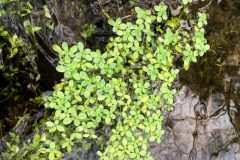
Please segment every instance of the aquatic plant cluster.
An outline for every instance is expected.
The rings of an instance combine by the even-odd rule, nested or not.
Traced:
[[[21,49],[23,45],[23,41],[16,35],[11,35],[9,32],[5,31],[3,27],[0,27],[0,71],[2,75],[7,82],[6,84],[2,83],[0,89],[1,89],[0,100],[2,102],[7,101],[8,99],[12,100],[17,101],[20,96],[19,95],[21,83],[20,85],[18,77],[17,75],[19,75],[19,68],[22,62],[23,65],[24,63],[24,59],[22,58],[24,53]]]
[[[159,5],[154,7],[154,12],[136,7],[135,9],[137,16],[136,23],[124,22],[119,18],[115,20],[109,20],[109,24],[113,26],[113,31],[118,35],[112,38],[106,47],[106,51],[102,52],[100,50],[92,51],[80,43],[74,46],[70,47],[64,42],[62,46],[54,45],[53,48],[59,55],[60,59],[57,71],[64,73],[64,78],[61,83],[55,86],[55,91],[49,99],[45,106],[55,109],[55,115],[50,121],[46,122],[49,131],[62,140],[55,142],[48,140],[47,144],[61,145],[61,150],[71,151],[73,146],[85,139],[103,139],[102,135],[98,135],[97,131],[109,126],[112,130],[108,141],[98,153],[101,159],[107,160],[116,159],[151,159],[151,155],[147,150],[147,145],[149,141],[156,141],[160,143],[161,136],[165,133],[162,127],[163,118],[161,114],[161,110],[171,110],[173,103],[173,97],[177,90],[171,88],[171,87],[179,71],[173,66],[174,58],[179,55],[183,57],[184,67],[187,70],[191,61],[196,62],[196,58],[203,55],[209,48],[204,37],[204,29],[202,28],[206,23],[206,16],[203,12],[198,14],[199,18],[197,23],[192,26],[193,32],[189,32],[180,26],[179,19],[174,19],[175,23],[168,19],[167,12],[167,8],[162,2]],[[161,26],[166,21],[165,29]],[[58,155],[56,154],[51,154],[50,158]],[[159,27],[157,32],[153,27]],[[156,26],[152,22],[157,22]]]
[[[26,84],[25,84],[20,81],[24,81],[28,75],[29,74],[35,74],[37,73],[34,67],[31,66],[30,58],[33,61],[35,57],[29,52],[27,53],[25,49],[25,45],[22,39],[16,34],[12,34],[5,30],[5,28],[0,26],[0,72],[3,80],[0,87],[1,92],[0,93],[0,102],[5,102],[9,101],[13,102],[17,102],[21,97],[20,95],[24,92],[26,92],[27,88]],[[29,85],[34,86],[34,82],[33,82]]]
[[[63,73],[64,77],[59,84],[55,85],[53,94],[47,98],[45,106],[54,109],[53,116],[46,121],[45,125],[44,132],[36,133],[34,138],[25,149],[18,149],[18,155],[33,157],[32,159],[46,158],[51,160],[63,157],[65,153],[73,151],[76,146],[80,147],[87,143],[93,142],[97,144],[100,148],[97,154],[102,160],[125,159],[142,159],[147,160],[152,158],[148,148],[148,143],[154,141],[160,143],[162,137],[164,133],[162,126],[163,120],[162,111],[166,110],[171,111],[174,103],[173,97],[176,91],[172,86],[179,71],[176,64],[176,57],[182,58],[183,65],[184,69],[188,69],[191,62],[196,62],[197,58],[201,56],[210,48],[204,36],[205,32],[204,27],[207,23],[205,13],[199,11],[197,20],[193,20],[189,23],[190,29],[181,25],[180,21],[181,17],[168,17],[168,11],[167,7],[164,3],[154,6],[154,10],[145,10],[138,7],[135,8],[136,16],[136,23],[125,22],[119,18],[115,20],[110,19],[108,23],[112,26],[112,30],[117,36],[110,38],[105,51],[97,50],[93,51],[85,47],[82,42],[70,47],[65,41],[60,45],[54,45],[53,48],[59,55],[59,64],[56,68],[57,71]],[[186,8],[183,12],[187,12]]]
[[[31,13],[33,8],[33,7],[30,2],[30,0],[26,0],[22,1],[18,0],[0,0],[0,18],[1,16],[10,15],[18,15],[22,17],[23,17]],[[11,3],[13,4],[14,3],[16,4],[15,8],[7,9],[5,8],[8,8]]]

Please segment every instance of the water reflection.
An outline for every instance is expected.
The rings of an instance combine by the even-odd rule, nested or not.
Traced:
[[[240,147],[239,143],[240,123],[240,115],[239,111],[240,107],[240,91],[239,86],[240,80],[240,76],[239,72],[240,68],[240,43],[239,28],[240,22],[239,11],[240,1],[236,0],[227,1],[224,0],[220,1],[213,1],[208,11],[209,15],[209,24],[207,28],[208,34],[208,39],[211,46],[212,50],[196,64],[192,65],[189,71],[180,73],[180,81],[184,84],[176,98],[175,110],[171,113],[166,113],[166,124],[165,126],[167,131],[161,145],[152,145],[152,151],[154,159],[167,160],[173,160],[177,159],[182,160],[236,160],[240,159]]]

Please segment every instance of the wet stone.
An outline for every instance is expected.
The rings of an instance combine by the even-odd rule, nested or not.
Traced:
[[[199,120],[197,116],[194,112],[194,107],[201,106],[200,104],[199,96],[193,93],[189,87],[183,86],[180,91],[189,92],[183,97],[180,93],[180,97],[176,97],[176,105],[173,111],[169,115],[169,121],[171,121],[172,126],[165,126],[166,132],[162,141],[159,145],[151,145],[150,149],[154,159],[158,160],[190,160],[188,159],[197,160],[213,160],[218,159],[225,160],[227,159],[232,160],[239,158],[238,152],[240,152],[240,146],[238,142],[238,135],[233,124],[232,124],[230,116],[226,110],[227,108],[224,102],[224,96],[218,93],[210,95],[209,96],[207,101],[209,106],[211,103],[211,108],[208,108],[206,111],[211,113],[205,113],[210,116],[206,116]]]

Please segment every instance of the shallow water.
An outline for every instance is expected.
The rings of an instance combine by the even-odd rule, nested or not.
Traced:
[[[211,46],[211,51],[205,56],[196,64],[192,64],[189,71],[180,73],[180,82],[185,85],[180,89],[179,95],[176,96],[176,103],[174,111],[167,116],[166,125],[165,125],[167,132],[161,144],[153,147],[155,159],[180,159],[213,160],[217,159],[222,160],[236,160],[240,159],[239,127],[240,121],[240,103],[239,99],[240,95],[240,89],[239,85],[240,81],[240,51],[239,53],[240,39],[239,33],[240,17],[239,13],[240,5],[240,1],[234,0],[229,1],[213,1],[207,10],[209,15],[207,30],[207,37]]]
[[[211,50],[195,64],[192,64],[189,71],[181,71],[178,84],[179,88],[179,93],[175,96],[176,102],[173,112],[164,112],[165,120],[164,127],[166,132],[160,145],[152,143],[149,148],[155,160],[213,160],[217,159],[222,160],[240,160],[240,145],[239,141],[240,125],[240,37],[240,0],[214,0],[192,7],[193,11],[206,7],[209,18],[207,29],[207,38],[211,46]],[[61,1],[49,0],[44,1],[34,0],[33,4],[36,14],[30,16],[35,26],[41,26],[42,30],[35,36],[25,36],[21,23],[22,19],[1,19],[1,22],[8,26],[11,31],[20,33],[27,38],[27,43],[38,46],[38,61],[36,61],[38,69],[43,78],[39,81],[43,91],[49,91],[53,85],[59,81],[62,75],[55,72],[54,68],[57,61],[57,57],[51,49],[51,44],[67,41],[70,45],[79,41],[84,41],[90,48],[102,48],[111,34],[105,18],[101,15],[101,6],[114,16],[120,15],[127,15],[129,7],[127,1],[106,1],[99,5],[95,0],[88,1],[84,0],[70,2],[66,0]],[[72,154],[66,155],[65,159],[74,159],[91,160],[96,159],[94,146],[92,150],[86,153],[79,152],[73,156]],[[95,25],[95,29],[92,38],[86,39],[81,33],[86,30],[86,23]],[[43,5],[47,5],[51,12],[52,19],[44,17],[42,13],[38,11]],[[46,25],[54,25],[53,31]],[[141,1],[142,5],[148,4],[144,1]],[[154,0],[149,3],[155,3]]]

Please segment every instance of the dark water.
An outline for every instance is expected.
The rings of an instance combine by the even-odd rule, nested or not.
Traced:
[[[240,38],[239,34],[240,16],[240,1],[236,0],[221,1],[213,1],[207,10],[209,17],[207,29],[207,38],[211,46],[211,50],[195,64],[192,64],[189,71],[182,71],[180,74],[180,81],[183,85],[176,97],[176,104],[173,113],[166,113],[167,118],[165,125],[167,132],[161,144],[152,147],[155,159],[168,160],[178,159],[185,160],[240,160],[240,145],[239,141],[240,125],[240,54]]]
[[[150,150],[155,160],[240,160],[240,143],[239,139],[240,127],[240,37],[240,0],[211,0],[192,6],[192,11],[195,12],[200,9],[206,9],[208,14],[207,38],[211,46],[211,50],[195,64],[191,65],[190,70],[180,72],[178,85],[179,91],[175,98],[176,102],[174,111],[170,113],[166,112],[164,125],[166,132],[160,145],[154,144],[150,144]],[[57,62],[57,57],[51,49],[52,44],[67,41],[70,45],[82,40],[89,48],[102,48],[112,34],[105,18],[102,13],[104,11],[114,17],[128,15],[132,6],[127,1],[121,0],[110,0],[99,3],[94,0],[75,0],[71,1],[65,0],[60,1],[48,0],[45,1],[33,0],[35,14],[29,16],[36,26],[42,27],[42,30],[34,36],[25,35],[23,29],[22,22],[25,18],[11,19],[1,19],[2,24],[6,25],[12,32],[16,32],[25,37],[27,43],[37,46],[38,60],[36,60],[38,71],[42,76],[40,83],[42,91],[50,91],[52,86],[60,80],[62,75],[55,72],[54,68]],[[95,153],[90,151],[86,153],[79,152],[74,159],[90,160],[96,159]],[[95,27],[92,37],[87,38],[81,33],[85,32],[87,28],[86,24],[93,24]],[[51,10],[51,18],[44,17],[40,10],[44,4]],[[142,1],[138,4],[147,7],[159,1]],[[65,159],[70,159],[72,155],[66,155]],[[174,1],[166,1],[170,3],[174,3]],[[50,29],[51,24],[54,28]]]

